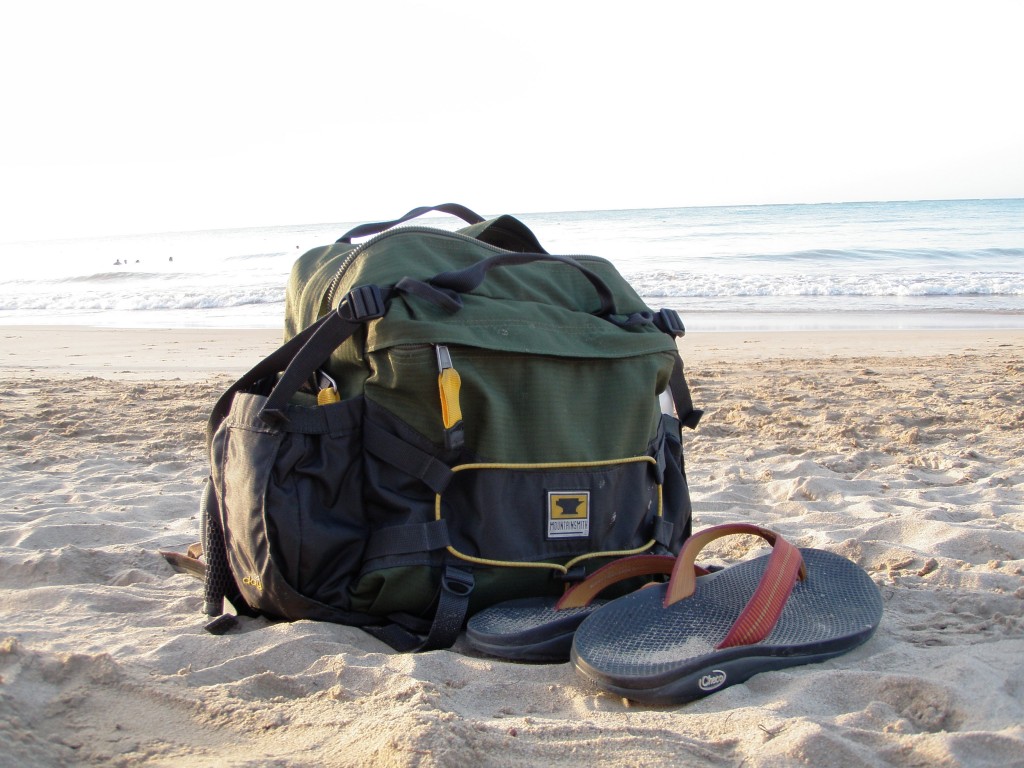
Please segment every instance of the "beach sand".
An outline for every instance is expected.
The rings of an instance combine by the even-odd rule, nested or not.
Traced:
[[[632,705],[591,688],[566,665],[518,665],[481,657],[460,644],[453,650],[401,656],[355,628],[309,622],[287,624],[247,619],[240,630],[217,638],[203,631],[199,582],[171,570],[157,550],[183,549],[198,538],[198,496],[207,468],[202,442],[206,417],[220,391],[279,343],[278,332],[5,327],[0,332],[0,764],[8,765],[459,766],[607,765],[810,766],[1021,766],[1024,754],[1024,331],[695,333],[680,341],[696,402],[707,411],[698,431],[683,435],[697,529],[728,521],[750,521],[775,529],[795,543],[840,553],[864,567],[881,589],[886,608],[880,629],[866,644],[829,662],[767,673],[688,705],[661,708]],[[761,550],[747,539],[724,542],[711,553],[720,564]]]

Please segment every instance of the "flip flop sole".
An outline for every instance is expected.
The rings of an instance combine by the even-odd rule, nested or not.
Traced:
[[[555,610],[556,598],[525,598],[500,603],[475,614],[467,623],[466,636],[471,646],[487,654],[510,660],[555,663],[568,661],[575,632],[582,622],[605,603],[595,602],[585,607]]]
[[[651,587],[609,603],[582,622],[575,635],[570,658],[580,674],[608,691],[646,704],[681,704],[745,680],[757,673],[822,661],[847,652],[870,638],[881,620],[882,602],[879,590],[864,570],[845,558],[822,550],[800,549],[809,574],[807,580],[796,584],[773,631],[758,644],[716,650],[715,646],[725,637],[757,586],[767,564],[767,557],[746,561],[697,579],[695,595],[666,608],[662,605],[666,586]]]

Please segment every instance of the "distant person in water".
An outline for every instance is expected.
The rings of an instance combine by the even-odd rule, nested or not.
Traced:
[[[119,259],[115,261],[114,265],[116,266],[120,266],[121,264],[121,263],[120,259]]]

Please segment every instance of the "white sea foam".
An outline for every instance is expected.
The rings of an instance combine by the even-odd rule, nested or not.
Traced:
[[[687,312],[958,312],[1016,314],[1024,326],[1024,200],[788,206],[535,214],[520,215],[550,252],[599,255],[611,259],[653,306],[670,305]],[[294,258],[312,247],[332,242],[350,226],[335,224],[0,245],[4,278],[0,285],[0,322],[62,322],[129,326],[242,324],[277,328],[281,322],[285,286]],[[452,229],[459,221],[442,217],[424,223]]]

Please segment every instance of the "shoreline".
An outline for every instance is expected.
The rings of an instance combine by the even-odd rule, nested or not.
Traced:
[[[781,305],[773,309],[752,307],[715,309],[678,303],[671,297],[644,298],[650,307],[676,309],[689,332],[752,332],[869,331],[903,330],[910,331],[947,331],[1024,330],[1024,308],[1001,308],[952,307],[914,308],[885,306],[838,309],[810,308],[796,298],[792,306]],[[185,310],[110,311],[55,315],[38,311],[21,313],[0,313],[0,327],[58,328],[73,327],[115,330],[224,330],[273,331],[282,327],[283,304],[257,306],[225,307],[219,309]]]
[[[219,376],[237,378],[280,345],[283,333],[277,329],[120,329],[80,326],[0,326],[0,375],[65,378],[92,376],[138,381],[176,379],[196,381]],[[709,363],[779,359],[858,358],[927,358],[952,355],[987,355],[1010,349],[1024,349],[1024,329],[979,329],[971,330],[883,330],[691,331],[678,342],[687,369],[694,371]]]

